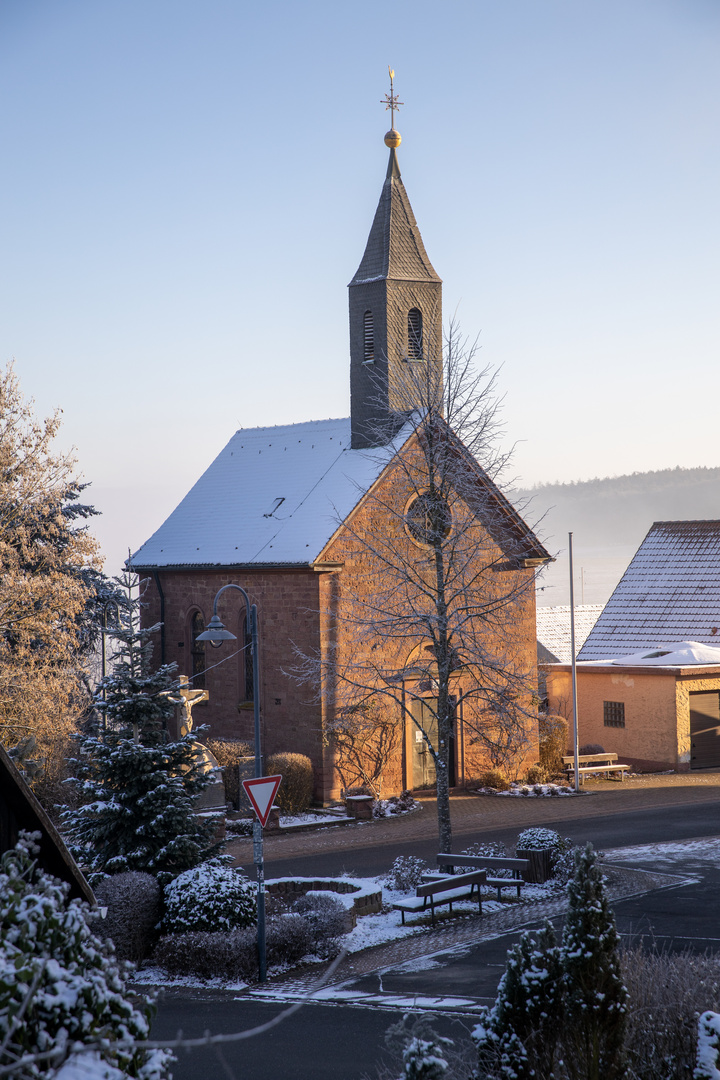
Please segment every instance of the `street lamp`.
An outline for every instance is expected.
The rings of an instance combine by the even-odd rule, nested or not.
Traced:
[[[262,777],[262,762],[260,732],[259,691],[259,660],[257,610],[255,603],[251,605],[247,592],[240,586],[232,583],[220,588],[214,599],[212,616],[204,632],[197,636],[196,641],[208,641],[213,648],[220,648],[225,641],[237,640],[235,635],[226,629],[218,615],[218,600],[227,589],[237,590],[243,595],[246,608],[246,624],[250,633],[253,676],[253,699],[255,754],[254,771],[256,779]],[[253,823],[253,857],[256,868],[257,882],[258,939],[259,979],[263,983],[266,978],[265,892],[262,823],[257,818]]]

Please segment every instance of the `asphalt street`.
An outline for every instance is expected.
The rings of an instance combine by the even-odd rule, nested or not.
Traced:
[[[443,1034],[465,1043],[480,1005],[492,1002],[508,950],[519,934],[519,930],[363,976],[345,984],[332,1000],[308,1005],[266,1035],[223,1046],[222,1058],[209,1048],[182,1055],[174,1068],[175,1080],[200,1080],[222,1075],[237,1080],[277,1080],[278,1076],[314,1080],[359,1080],[378,1076],[378,1068],[389,1061],[384,1043],[384,1032],[410,1007],[433,1010],[436,999],[443,998],[435,1027]],[[672,874],[684,876],[684,881],[615,903],[617,926],[624,940],[651,942],[663,949],[720,950],[720,867],[688,851],[688,855],[672,865]],[[720,801],[696,805],[642,810],[594,818],[565,818],[557,827],[578,844],[589,840],[600,849],[720,835]],[[186,1035],[239,1031],[262,1023],[287,1007],[287,1001],[264,1001],[257,993],[185,991],[162,994],[152,1036],[171,1037],[181,1028]],[[374,873],[388,866],[396,854],[386,842],[379,850],[353,844],[349,834],[345,851],[315,852],[305,859],[297,853],[285,870],[281,861],[272,865],[272,876],[286,872],[299,874]],[[429,859],[435,854],[435,841],[427,838],[402,845],[402,851]],[[482,839],[500,839],[514,844],[518,828],[483,831]],[[632,864],[650,870],[669,870],[651,855]],[[478,838],[476,827],[466,835],[456,831],[456,850]]]

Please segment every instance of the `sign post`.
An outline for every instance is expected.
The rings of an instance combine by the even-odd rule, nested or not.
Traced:
[[[267,823],[282,776],[274,775],[269,777],[259,777],[242,781],[243,788],[257,816],[253,824],[253,860],[256,867],[257,885],[258,953],[259,971],[259,981],[263,983],[266,979],[265,891],[263,841],[263,828]]]

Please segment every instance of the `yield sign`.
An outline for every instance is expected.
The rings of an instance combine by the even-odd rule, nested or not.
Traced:
[[[248,780],[243,780],[242,784],[263,828],[266,824],[283,775],[274,775],[267,777],[260,777]]]

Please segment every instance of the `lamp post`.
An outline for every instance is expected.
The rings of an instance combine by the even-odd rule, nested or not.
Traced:
[[[218,615],[218,600],[227,589],[237,590],[243,595],[246,608],[246,624],[250,632],[253,675],[253,699],[255,754],[254,772],[256,778],[262,777],[262,762],[260,734],[259,693],[259,662],[257,608],[256,604],[251,605],[247,592],[240,586],[232,583],[220,588],[214,599],[212,616],[204,632],[197,636],[196,641],[208,641],[213,648],[220,648],[225,641],[237,640],[235,635],[226,629]],[[253,857],[256,868],[257,881],[258,945],[259,977],[260,982],[264,982],[266,978],[265,901],[263,838],[262,823],[256,819],[253,823]]]

